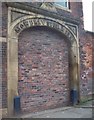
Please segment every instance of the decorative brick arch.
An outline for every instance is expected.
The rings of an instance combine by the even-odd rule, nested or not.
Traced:
[[[8,35],[8,57],[7,61],[8,65],[7,72],[8,70],[8,111],[9,115],[13,114],[13,109],[14,109],[13,105],[13,101],[14,97],[18,95],[18,87],[17,89],[18,81],[18,37],[21,32],[26,29],[35,26],[43,26],[48,27],[54,29],[55,29],[60,32],[67,37],[68,41],[70,44],[71,45],[70,50],[70,70],[71,88],[72,90],[76,90],[78,93],[79,89],[79,66],[79,54],[78,43],[77,38],[73,32],[61,21],[45,17],[38,17],[27,16],[20,18],[15,21],[9,26]],[[78,100],[77,98],[76,102]]]

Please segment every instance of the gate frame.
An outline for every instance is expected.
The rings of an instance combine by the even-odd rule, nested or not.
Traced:
[[[8,106],[8,116],[10,116],[14,114],[14,107],[13,103],[14,97],[18,95],[18,37],[21,32],[26,29],[35,26],[43,26],[55,29],[60,32],[68,38],[68,42],[71,44],[70,51],[71,71],[70,69],[71,90],[76,90],[78,93],[78,100],[80,100],[79,89],[79,78],[80,74],[79,70],[80,66],[79,61],[79,43],[78,39],[74,33],[72,31],[67,25],[65,25],[64,21],[59,20],[45,16],[40,15],[36,14],[35,16],[29,15],[27,15],[23,17],[19,18],[13,22],[11,23],[11,12],[9,9],[8,14],[8,29],[7,46],[7,71],[8,87],[8,96],[7,100]],[[21,28],[21,24],[23,24],[23,21],[27,21],[30,20],[32,21],[32,24],[28,23],[28,27],[24,26]],[[34,21],[35,19],[35,23]],[[19,27],[20,29],[18,29]]]

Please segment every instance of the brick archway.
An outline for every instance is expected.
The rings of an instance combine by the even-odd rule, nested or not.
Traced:
[[[78,81],[79,76],[78,67],[79,63],[78,54],[79,52],[77,39],[76,37],[70,29],[65,25],[58,21],[58,22],[52,19],[34,17],[34,18],[27,16],[29,17],[25,17],[21,20],[22,19],[19,19],[12,24],[11,25],[9,30],[8,39],[8,111],[9,115],[13,114],[13,102],[14,96],[18,95],[18,64],[18,39],[19,33],[20,33],[24,30],[30,27],[35,26],[43,26],[48,27],[54,29],[55,29],[67,37],[69,39],[67,39],[70,44],[70,61],[71,61],[70,65],[71,69],[70,73],[71,85],[71,89],[74,90],[78,91],[79,88],[78,87],[79,82]]]

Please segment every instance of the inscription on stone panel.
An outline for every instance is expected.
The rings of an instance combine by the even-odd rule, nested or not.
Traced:
[[[72,31],[77,37],[77,30],[76,26],[72,25],[66,24]]]
[[[70,31],[64,26],[58,23],[51,20],[45,19],[41,19],[37,18],[39,19],[28,19],[24,20],[16,25],[15,27],[15,31],[17,34],[21,32],[23,30],[30,27],[35,26],[47,26],[55,29],[58,30],[67,36],[70,40],[72,43],[74,41],[74,37]]]

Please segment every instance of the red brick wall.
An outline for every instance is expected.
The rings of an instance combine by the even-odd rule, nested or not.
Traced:
[[[64,106],[69,104],[69,79],[68,62],[69,64],[68,57],[68,47],[66,41],[64,41],[65,38],[54,31],[46,28],[41,28],[35,27],[37,28],[26,30],[20,34],[19,39],[19,85],[18,83],[19,94],[21,98],[21,105],[22,111],[31,111],[33,112],[43,110],[45,109],[59,107]]]
[[[77,18],[83,20],[83,4],[80,2],[70,2],[70,10],[72,11],[71,14],[72,16],[73,14],[73,17],[77,19]],[[74,0],[69,0],[72,1]]]
[[[76,18],[79,22],[80,23],[78,27],[79,29],[78,33],[79,35],[78,34],[80,45],[80,80],[79,78],[80,86],[80,93],[81,97],[84,97],[90,94],[91,94],[92,90],[91,91],[92,85],[91,86],[92,79],[92,75],[91,77],[92,71],[94,76],[94,72],[92,69],[91,64],[93,63],[91,57],[92,57],[91,52],[92,54],[92,39],[94,42],[94,33],[93,36],[93,40],[92,38],[92,34],[90,33],[86,33],[88,32],[84,31],[83,26],[84,28],[83,23],[83,18],[82,7],[81,3],[71,3],[70,6],[70,8],[72,12],[66,12],[64,9],[64,11],[60,9],[61,14],[59,15],[70,18],[72,17],[73,19]],[[3,98],[3,107],[6,107],[7,105],[7,101],[6,103],[7,99],[7,70],[6,72],[7,66],[6,67],[7,61],[7,54],[6,56],[7,43],[3,43],[2,46],[3,47],[3,51],[6,51],[4,52],[3,53],[2,60],[3,58],[3,65],[2,70],[3,68],[3,75],[2,73],[3,79],[2,77],[3,82],[2,82]],[[2,11],[2,20],[0,17],[0,28],[1,29],[1,25],[2,25],[2,30],[1,30],[0,31],[0,33],[2,32],[2,36],[5,37],[7,37],[7,33],[8,27],[7,29],[8,19],[8,10],[6,5],[4,4],[3,3],[2,9],[3,13]],[[38,36],[42,36],[42,32],[41,34]],[[88,61],[88,57],[89,59],[89,64]],[[26,34],[30,34],[28,33],[26,32]],[[26,43],[24,42],[23,42],[24,44]],[[62,90],[64,88],[63,86]],[[50,33],[51,35],[51,32]],[[19,76],[20,78],[20,75]],[[68,78],[67,79],[68,81]],[[20,90],[19,91],[20,93]]]
[[[93,56],[92,57],[93,53],[93,44],[92,44],[94,40],[94,34],[93,34],[89,32],[84,32],[81,34],[80,45],[80,92],[81,98],[85,98],[84,97],[86,98],[86,96],[91,96],[92,98],[92,90],[94,71],[92,66],[93,62],[93,58],[92,60]]]

